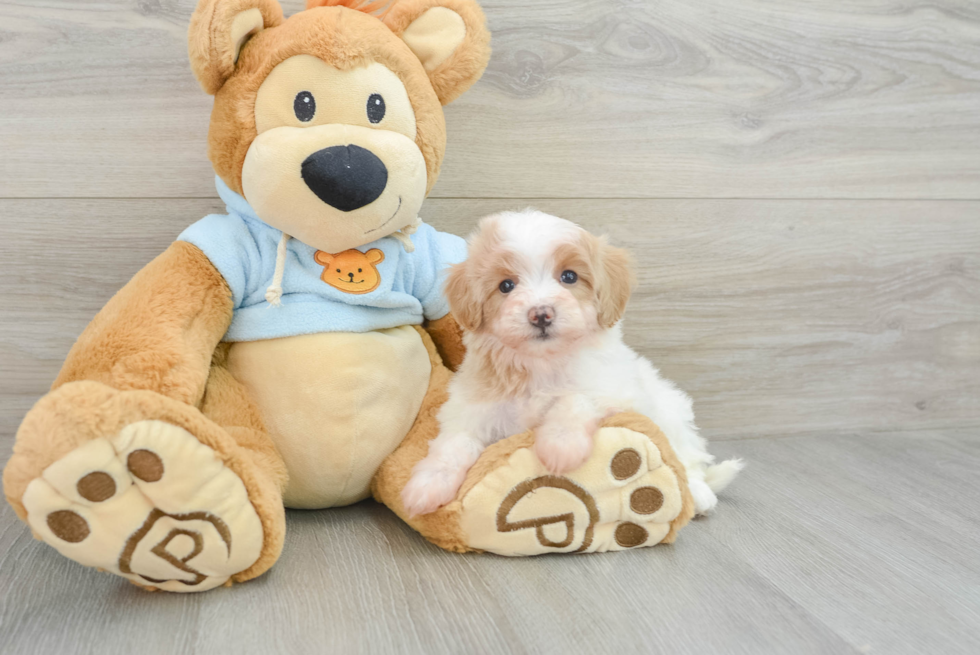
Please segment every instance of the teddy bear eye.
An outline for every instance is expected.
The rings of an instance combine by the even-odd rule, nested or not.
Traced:
[[[570,270],[566,270],[561,273],[560,279],[563,283],[568,284],[573,284],[577,281],[578,277],[574,271]]]
[[[312,120],[316,112],[316,104],[315,99],[311,93],[307,91],[302,91],[295,96],[294,103],[294,112],[298,120],[302,122],[308,122]]]
[[[510,293],[514,289],[516,285],[514,281],[510,279],[506,279],[500,283],[498,287],[501,293],[506,294]]]
[[[336,269],[336,272],[339,273],[341,272],[341,269]]]
[[[361,270],[363,269],[359,268],[357,270],[359,273],[363,271]]]
[[[380,122],[384,117],[386,109],[384,100],[380,94],[373,94],[368,98],[366,111],[369,121],[375,124]]]

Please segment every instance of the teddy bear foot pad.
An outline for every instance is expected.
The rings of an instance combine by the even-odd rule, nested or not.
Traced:
[[[47,467],[39,478],[32,480],[22,498],[33,533],[62,554],[78,562],[120,575],[139,585],[180,592],[203,591],[225,583],[231,576],[246,569],[258,559],[263,545],[263,528],[241,479],[221,462],[215,452],[184,429],[155,419],[131,423],[113,437],[92,440]]]
[[[673,540],[672,523],[688,510],[685,506],[681,484],[654,441],[645,434],[622,427],[605,427],[596,432],[593,455],[582,467],[564,476],[550,475],[528,446],[514,451],[503,465],[492,471],[462,497],[459,521],[471,548],[512,556],[618,550],[647,546]]]

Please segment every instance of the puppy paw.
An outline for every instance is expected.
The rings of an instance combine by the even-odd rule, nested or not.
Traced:
[[[544,425],[535,432],[534,452],[548,471],[557,475],[561,475],[576,469],[586,462],[591,454],[593,446],[593,437],[580,427],[572,428],[561,425]]]
[[[466,469],[454,470],[450,468],[422,460],[416,467],[410,480],[402,490],[401,495],[403,505],[410,518],[433,512],[455,499],[457,493],[465,478]]]

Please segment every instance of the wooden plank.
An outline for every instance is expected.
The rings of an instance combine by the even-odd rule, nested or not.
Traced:
[[[484,4],[494,36],[494,55],[484,80],[448,110],[449,150],[435,194],[442,197],[745,197],[980,198],[980,6],[973,0],[940,0],[919,7],[903,0],[833,3],[712,0],[614,3],[603,0],[567,0],[542,7],[520,0],[487,0]],[[197,87],[186,60],[185,33],[195,0],[159,2],[52,0],[1,0],[0,5],[0,152],[0,197],[211,197],[211,172],[204,152],[210,101]],[[301,0],[284,2],[288,14],[302,6]]]
[[[386,509],[372,503],[318,512],[290,511],[285,551],[276,566],[259,580],[199,595],[149,594],[115,578],[75,565],[31,537],[5,504],[0,515],[0,651],[23,653],[214,653],[370,652],[375,653],[545,652],[774,653],[975,653],[980,646],[980,572],[970,550],[979,537],[980,445],[976,432],[862,435],[742,440],[718,445],[719,454],[746,456],[750,466],[726,493],[716,514],[686,527],[674,546],[611,554],[514,559],[446,553],[425,542]],[[954,481],[938,473],[955,467]]]
[[[815,432],[980,426],[980,202],[828,201],[764,201],[542,200],[535,203],[544,210],[566,216],[631,248],[639,263],[640,286],[624,321],[628,341],[692,394],[700,424],[711,439]],[[7,217],[0,249],[0,279],[5,280],[4,320],[0,322],[0,435],[9,439],[24,411],[49,385],[74,339],[109,297],[194,219],[222,207],[217,200],[0,200],[0,214]],[[527,205],[529,201],[436,199],[428,202],[423,217],[438,228],[464,235],[482,214]]]
[[[720,444],[718,451],[745,457],[750,464],[743,477],[734,483],[718,514],[702,522],[709,541],[723,542],[802,608],[862,653],[973,653],[980,649],[980,573],[973,546],[980,535],[977,501],[980,478],[976,468],[980,451],[976,428],[955,435],[924,431],[887,434],[831,434],[780,440],[755,439]]]

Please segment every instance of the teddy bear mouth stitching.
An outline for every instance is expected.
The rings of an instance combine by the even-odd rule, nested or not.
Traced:
[[[377,227],[367,231],[363,234],[367,235],[380,230],[392,222],[399,212],[402,204],[402,198],[400,195],[398,198],[398,204],[395,211],[389,219]]]

